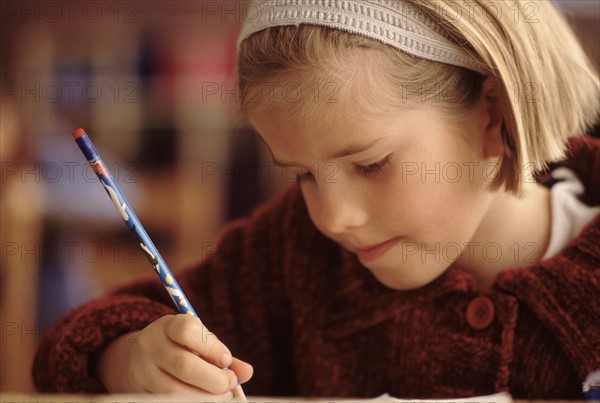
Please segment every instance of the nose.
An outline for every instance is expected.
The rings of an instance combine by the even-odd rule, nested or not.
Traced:
[[[319,190],[320,221],[323,228],[333,234],[340,234],[345,232],[351,228],[356,228],[365,225],[368,219],[368,215],[365,204],[359,191],[350,189],[337,183],[324,185]]]

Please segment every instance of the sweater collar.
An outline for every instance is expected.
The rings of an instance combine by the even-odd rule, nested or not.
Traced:
[[[558,167],[563,166],[574,171],[585,188],[585,192],[581,199],[587,205],[594,206],[600,204],[600,139],[586,135],[582,135],[571,138],[568,144],[568,151],[567,158],[562,161],[550,164],[548,169],[539,175],[537,180],[541,183],[546,183],[551,182],[550,172]]]
[[[600,205],[600,139],[585,135],[570,138],[568,149],[568,155],[566,159],[557,163],[550,164],[548,170],[541,174],[537,180],[541,183],[551,182],[550,172],[559,167],[565,167],[574,171],[584,186],[585,191],[580,200],[590,206]],[[582,258],[586,259],[593,258],[600,261],[600,215],[597,215],[580,233],[577,237],[570,241],[556,257],[575,259]],[[549,262],[554,260],[550,257]]]

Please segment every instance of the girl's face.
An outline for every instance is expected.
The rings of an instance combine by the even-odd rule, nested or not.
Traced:
[[[301,177],[299,182],[312,222],[326,236],[357,255],[362,264],[383,284],[393,289],[411,289],[420,287],[435,279],[463,254],[468,252],[476,230],[490,209],[495,195],[485,189],[493,176],[487,150],[486,138],[489,122],[485,106],[476,106],[464,123],[453,122],[435,105],[422,104],[414,108],[399,108],[394,111],[352,111],[352,99],[327,106],[327,114],[301,117],[291,105],[279,103],[262,110],[249,111],[248,117],[270,149],[275,161],[296,166]],[[356,90],[352,96],[361,96]]]

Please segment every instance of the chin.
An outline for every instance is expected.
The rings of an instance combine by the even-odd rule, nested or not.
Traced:
[[[385,286],[391,289],[402,291],[408,291],[417,289],[425,286],[439,277],[445,270],[433,273],[428,271],[424,276],[422,273],[423,267],[413,268],[405,271],[411,272],[408,274],[402,273],[406,270],[373,270],[369,269],[376,279]],[[416,276],[415,273],[419,273]]]

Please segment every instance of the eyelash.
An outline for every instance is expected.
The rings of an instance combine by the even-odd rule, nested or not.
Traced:
[[[370,175],[381,171],[387,166],[391,164],[391,154],[385,157],[381,160],[377,162],[364,166],[356,165],[356,169],[358,173],[366,177]],[[297,183],[306,178],[310,175],[313,175],[309,172],[302,175],[297,175],[296,180]]]
[[[358,165],[356,166],[357,172],[361,174],[366,177],[370,175],[381,171],[387,166],[391,163],[391,153],[381,160],[377,162],[370,164],[367,166],[362,166]]]

